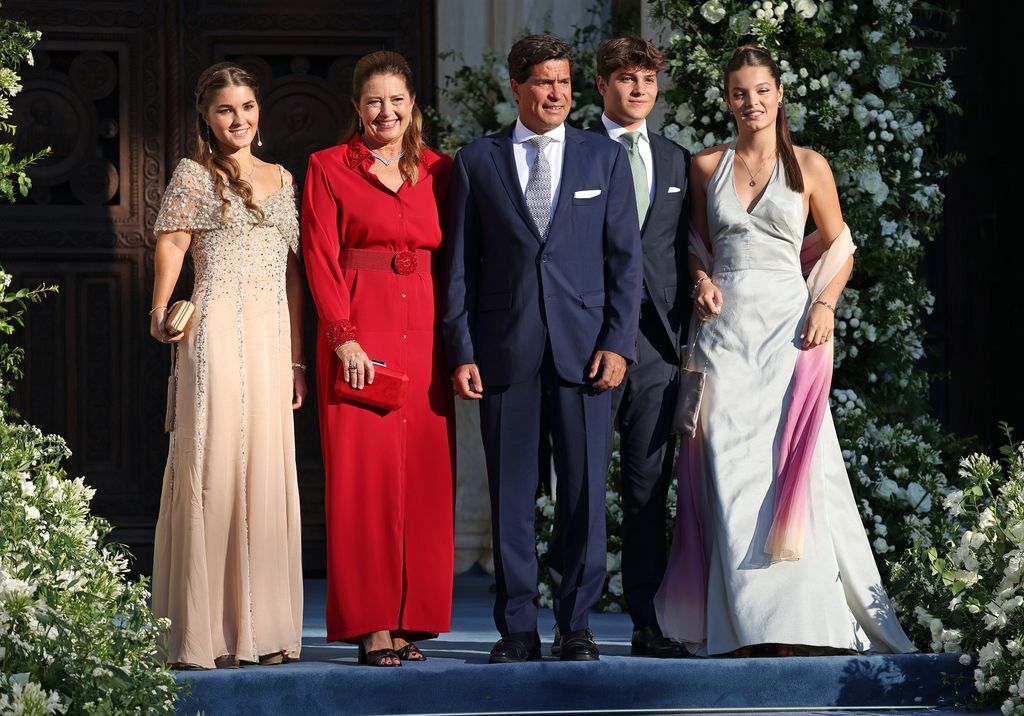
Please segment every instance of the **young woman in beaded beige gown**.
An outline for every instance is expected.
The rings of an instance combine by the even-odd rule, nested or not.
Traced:
[[[157,235],[151,335],[177,350],[175,410],[156,532],[152,588],[154,613],[171,620],[164,658],[178,668],[236,667],[241,662],[275,664],[299,657],[302,620],[301,541],[292,413],[306,396],[301,335],[302,288],[298,263],[298,221],[291,176],[281,167],[259,161],[250,150],[258,137],[259,108],[255,78],[237,65],[222,63],[206,69],[196,86],[197,152],[194,159],[182,159],[172,176],[154,229]],[[165,330],[165,316],[187,251],[191,251],[195,265],[194,314],[183,334],[171,338]]]

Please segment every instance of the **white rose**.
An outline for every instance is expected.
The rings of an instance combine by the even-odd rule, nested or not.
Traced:
[[[875,488],[875,492],[879,497],[886,498],[891,497],[899,491],[899,487],[896,482],[888,478],[884,478],[879,481]]]
[[[615,596],[621,596],[623,592],[622,583],[622,577],[621,572],[616,574],[608,581],[608,591]]]
[[[877,537],[872,544],[877,554],[883,554],[889,552],[889,546],[885,539],[881,537]]]
[[[674,140],[678,136],[680,129],[678,125],[674,123],[671,123],[662,128],[662,135],[666,138],[670,140]]]
[[[726,12],[723,6],[719,4],[716,0],[710,0],[701,6],[700,11],[705,20],[712,24],[716,24],[726,17]]]
[[[982,669],[992,660],[999,657],[1002,652],[1002,646],[997,638],[982,647],[979,652],[978,667]]]
[[[959,658],[959,664],[966,666],[970,665],[972,659],[970,655],[964,652]]]
[[[799,15],[805,19],[812,19],[818,10],[816,3],[811,0],[794,0],[793,4],[793,8]]]
[[[861,101],[866,106],[871,109],[879,110],[884,108],[884,102],[876,95],[870,92],[865,94]]]
[[[751,15],[748,11],[742,11],[731,15],[729,19],[729,28],[734,34],[740,37],[749,34],[752,20]]]
[[[868,111],[866,107],[858,104],[854,106],[852,111],[853,117],[860,127],[865,127],[869,120]]]
[[[674,116],[675,122],[680,126],[687,126],[692,123],[695,116],[693,108],[689,103],[685,102],[678,106]]]
[[[518,107],[514,103],[508,102],[501,102],[494,106],[497,120],[500,125],[506,126],[514,122],[518,116]]]
[[[931,496],[923,486],[916,482],[910,482],[906,488],[906,500],[909,505],[914,508],[917,512],[926,513],[930,511],[932,506]]]
[[[879,68],[877,74],[877,78],[879,83],[879,87],[883,90],[890,90],[899,86],[902,78],[897,68],[890,65],[886,65]]]

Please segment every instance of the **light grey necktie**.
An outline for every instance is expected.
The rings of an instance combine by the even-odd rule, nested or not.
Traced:
[[[537,154],[531,167],[524,194],[528,210],[542,239],[546,239],[551,217],[551,168],[543,150],[552,141],[552,137],[536,136],[525,141],[536,148]]]
[[[627,145],[629,161],[634,185],[639,223],[642,229],[649,208],[650,194],[645,163],[640,153],[639,146],[641,134],[638,130],[621,134]]]

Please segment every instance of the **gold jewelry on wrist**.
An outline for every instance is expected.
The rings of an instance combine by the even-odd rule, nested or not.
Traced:
[[[696,298],[699,288],[702,282],[707,281],[711,281],[711,278],[706,275],[697,280],[694,284],[690,296],[691,300]]]
[[[159,305],[154,307],[149,310],[148,315],[151,316],[158,310],[167,308],[166,304],[162,305]]]
[[[835,307],[831,304],[821,299],[816,299],[811,305],[819,304],[824,306],[830,310],[835,315]]]
[[[307,370],[307,366],[304,364],[292,362],[291,365],[292,369],[297,368],[301,370],[304,374]]]

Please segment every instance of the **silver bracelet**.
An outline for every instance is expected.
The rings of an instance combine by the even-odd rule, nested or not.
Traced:
[[[703,281],[711,281],[711,279],[708,275],[700,278],[695,282],[690,296],[691,300],[696,298],[699,287]]]

